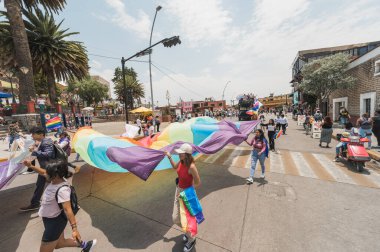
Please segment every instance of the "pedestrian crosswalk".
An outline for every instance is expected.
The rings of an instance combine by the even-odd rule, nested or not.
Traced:
[[[281,150],[276,153],[271,152],[269,158],[265,163],[267,172],[271,172],[312,178],[351,184],[375,188],[380,188],[380,174],[376,168],[377,164],[370,162],[366,163],[365,171],[361,173],[356,172],[355,168],[350,168],[347,164],[333,161],[334,154],[314,153],[294,151],[285,150]],[[199,162],[220,164],[230,166],[249,169],[251,165],[251,149],[248,147],[235,146],[229,145],[217,153],[212,155],[199,155],[196,160]],[[261,168],[259,164],[256,169],[260,172]]]

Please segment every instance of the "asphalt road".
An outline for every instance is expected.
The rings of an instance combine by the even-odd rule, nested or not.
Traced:
[[[380,176],[377,163],[369,163],[364,173],[360,174],[342,164],[332,163],[334,149],[318,148],[318,141],[307,136],[291,120],[287,135],[281,137],[277,142],[279,153],[272,153],[267,161],[266,180],[256,179],[254,184],[247,186],[245,180],[249,173],[249,149],[247,145],[230,146],[218,153],[210,156],[199,156],[196,162],[203,182],[198,191],[204,210],[205,222],[200,225],[197,245],[193,251],[338,251],[380,251],[380,244],[377,240],[380,236]],[[175,187],[174,182],[176,175],[173,170],[155,172],[146,183],[129,173],[108,173],[85,165],[79,174],[75,175],[73,182],[79,194],[82,209],[77,215],[79,229],[84,239],[98,238],[97,251],[182,251],[181,230],[172,224],[171,217]],[[35,214],[18,213],[17,208],[28,202],[34,189],[35,175],[18,176],[9,189],[0,191],[0,251],[37,251],[43,230],[41,219]],[[95,128],[111,135],[117,135],[123,124],[111,124],[95,125]],[[61,251],[78,251],[74,249],[65,249]],[[71,234],[68,227],[65,234]],[[260,174],[258,169],[256,176]]]

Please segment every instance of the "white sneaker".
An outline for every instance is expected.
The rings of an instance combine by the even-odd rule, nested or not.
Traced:
[[[250,177],[246,179],[247,183],[248,184],[252,184],[253,183],[253,179],[254,178]]]
[[[264,179],[265,177],[265,173],[262,173],[260,177],[260,178]]]

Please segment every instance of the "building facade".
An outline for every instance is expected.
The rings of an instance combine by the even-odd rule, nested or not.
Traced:
[[[290,94],[287,94],[274,96],[274,94],[270,94],[270,96],[258,99],[263,105],[265,109],[282,108],[287,107],[292,105],[292,98]]]
[[[111,89],[110,82],[109,82],[100,76],[96,75],[92,75],[94,76],[91,76],[91,78],[108,87],[108,94],[109,98],[113,97],[111,95]]]
[[[332,93],[330,97],[330,115],[334,120],[338,120],[340,108],[345,106],[351,115],[351,121],[354,122],[364,113],[368,113],[370,116],[374,116],[375,111],[380,109],[380,46],[367,54],[362,56],[351,62],[348,68],[348,74],[356,79],[356,84],[353,88],[342,90],[338,90]]]
[[[380,41],[364,43],[348,45],[333,47],[316,49],[299,51],[292,65],[292,74],[291,87],[293,88],[291,96],[294,105],[301,107],[306,104],[307,97],[302,91],[299,86],[302,80],[302,72],[303,66],[317,59],[323,58],[334,54],[341,53],[346,53],[351,55],[351,60],[354,61],[358,59],[372,51],[380,46]],[[323,114],[328,114],[329,108],[328,101],[323,101],[323,105],[322,110]]]

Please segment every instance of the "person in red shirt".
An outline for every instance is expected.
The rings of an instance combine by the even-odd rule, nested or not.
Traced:
[[[251,140],[250,144],[247,140],[246,142],[247,144],[253,147],[252,153],[251,156],[251,164],[250,177],[247,178],[247,184],[252,184],[257,162],[259,161],[260,163],[262,172],[261,177],[263,180],[265,177],[265,159],[267,156],[267,142],[265,138],[264,133],[261,129],[257,129],[255,132],[255,137]]]
[[[179,194],[185,189],[192,186],[197,187],[201,184],[201,180],[192,155],[193,152],[191,144],[185,143],[179,148],[174,151],[179,154],[180,161],[176,164],[172,159],[170,153],[166,153],[170,161],[173,168],[177,171],[178,177],[176,181],[177,186],[175,195],[173,213],[172,217],[174,224],[181,226],[179,211],[180,207],[179,200]],[[184,251],[185,252],[191,251],[195,245],[196,239],[195,237],[192,237],[190,233],[186,233],[183,237],[183,241],[185,242]]]

